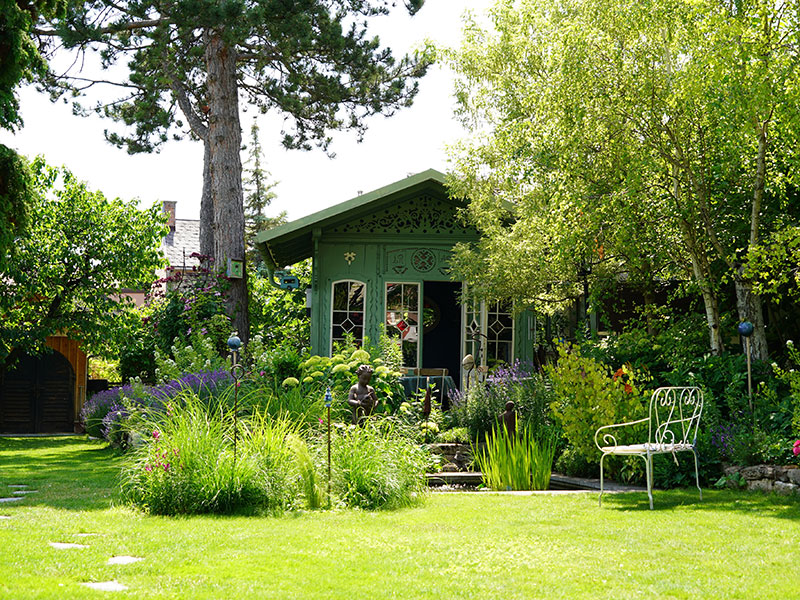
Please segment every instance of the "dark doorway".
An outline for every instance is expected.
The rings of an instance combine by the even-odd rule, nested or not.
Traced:
[[[55,433],[72,432],[74,428],[74,408],[73,399],[75,380],[74,370],[65,356],[56,351],[37,357],[18,355],[18,361],[3,373],[0,385],[0,433]]]
[[[460,380],[461,350],[461,309],[459,303],[460,283],[450,282],[425,281],[423,303],[423,340],[422,367],[426,369],[445,368],[456,383]],[[447,399],[443,399],[443,405],[448,406]]]

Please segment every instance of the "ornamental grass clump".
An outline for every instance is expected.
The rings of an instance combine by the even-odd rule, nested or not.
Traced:
[[[472,448],[472,452],[478,467],[481,472],[484,485],[494,490],[546,490],[549,486],[552,466],[556,448],[556,436],[546,435],[538,439],[530,428],[521,427],[515,435],[510,435],[504,426],[500,425],[487,435],[485,449]]]
[[[138,432],[144,433],[144,441],[127,455],[122,474],[122,488],[124,496],[137,507],[154,514],[230,513],[244,510],[251,511],[280,509],[289,505],[294,497],[292,481],[293,456],[286,439],[294,434],[295,426],[286,420],[271,420],[257,412],[246,420],[238,420],[236,451],[234,456],[234,412],[223,403],[203,401],[192,391],[184,390],[168,403],[164,412],[152,412],[137,423]]]
[[[332,444],[333,491],[341,503],[349,507],[368,509],[395,508],[412,504],[419,499],[426,486],[425,475],[428,458],[427,451],[406,438],[395,434],[390,426],[382,426],[377,423],[369,423],[363,427],[354,426],[337,428]]]

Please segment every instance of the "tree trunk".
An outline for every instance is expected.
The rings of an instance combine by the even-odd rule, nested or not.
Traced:
[[[751,358],[764,361],[768,360],[768,352],[761,297],[752,291],[752,281],[743,276],[744,267],[740,267],[735,278],[735,285],[738,317],[740,321],[749,321],[753,324],[754,328],[750,343]],[[742,339],[743,349],[747,347]]]
[[[210,191],[214,215],[214,256],[216,268],[224,272],[230,259],[244,262],[245,254],[244,219],[242,180],[242,167],[240,153],[242,140],[238,108],[238,88],[236,72],[236,51],[226,44],[219,32],[207,30],[204,35],[209,113],[208,140],[209,145]],[[231,279],[227,302],[234,329],[245,344],[249,335],[248,300],[246,274],[245,269],[242,278]]]
[[[203,182],[200,211],[200,254],[207,256],[214,256],[214,207],[211,192],[211,166],[210,143],[204,139],[204,155]]]

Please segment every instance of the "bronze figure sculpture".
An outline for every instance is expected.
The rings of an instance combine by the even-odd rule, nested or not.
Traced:
[[[348,396],[348,403],[351,407],[353,424],[363,423],[372,413],[377,403],[377,397],[374,388],[369,383],[373,374],[373,368],[368,365],[360,365],[356,371],[358,382],[350,388]]]

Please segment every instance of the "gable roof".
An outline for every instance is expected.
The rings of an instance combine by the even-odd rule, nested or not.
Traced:
[[[256,238],[257,245],[269,266],[276,268],[293,264],[311,256],[313,251],[312,230],[331,227],[398,203],[424,192],[432,192],[455,205],[463,205],[463,203],[449,198],[444,174],[434,169],[429,169],[299,219],[258,234]]]
[[[199,264],[198,258],[190,256],[194,253],[199,253],[200,247],[200,220],[175,219],[174,226],[162,241],[161,248],[172,267],[195,266]]]

